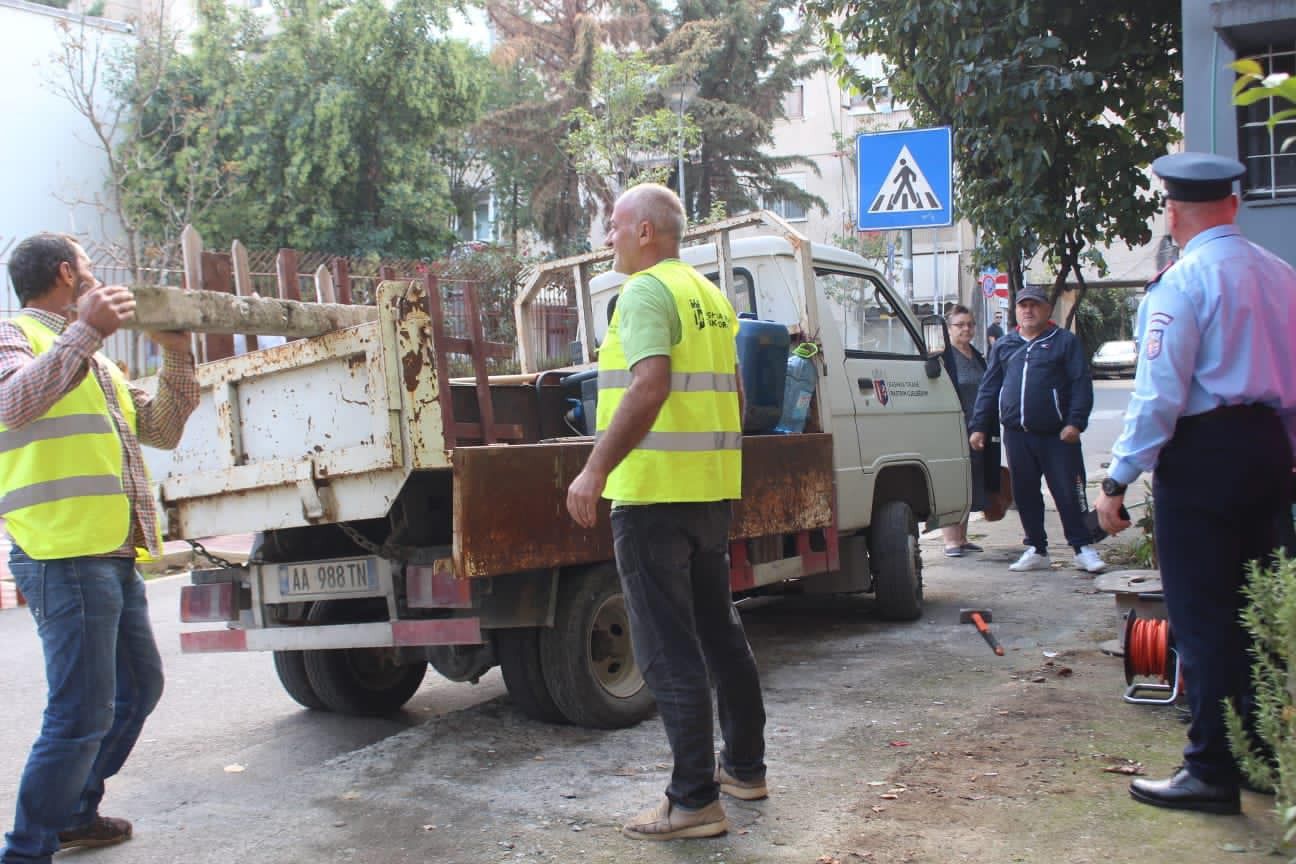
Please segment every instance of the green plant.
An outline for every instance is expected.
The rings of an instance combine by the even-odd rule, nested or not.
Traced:
[[[1134,525],[1140,532],[1133,545],[1133,554],[1136,562],[1144,569],[1158,569],[1159,565],[1156,547],[1154,528],[1154,501],[1150,486],[1145,482],[1146,495],[1143,504],[1143,513],[1138,519],[1134,521]]]
[[[1255,726],[1249,735],[1233,705],[1225,705],[1231,747],[1245,775],[1256,785],[1274,788],[1276,795],[1276,811],[1281,821],[1285,843],[1296,839],[1296,708],[1293,704],[1290,664],[1296,653],[1296,561],[1279,550],[1271,567],[1264,568],[1253,562],[1250,567],[1246,593],[1248,604],[1242,613],[1242,621],[1254,638],[1252,674],[1255,691]]]

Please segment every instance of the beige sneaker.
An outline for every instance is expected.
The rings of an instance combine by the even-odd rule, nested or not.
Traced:
[[[684,838],[701,838],[717,836],[726,833],[729,827],[725,811],[718,800],[700,809],[690,810],[678,807],[667,797],[655,808],[645,811],[622,826],[622,834],[633,839],[661,841]]]
[[[715,775],[715,780],[718,784],[721,792],[737,799],[748,801],[761,800],[768,797],[768,788],[765,780],[746,781],[738,779],[729,774],[723,767],[717,764]]]

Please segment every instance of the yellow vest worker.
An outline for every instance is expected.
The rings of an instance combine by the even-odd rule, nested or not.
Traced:
[[[740,498],[741,494],[741,432],[737,389],[735,337],[738,322],[730,304],[712,283],[677,259],[661,261],[631,278],[651,277],[668,289],[681,325],[679,341],[670,349],[671,391],[647,435],[610,474],[603,496],[622,503],[699,502]],[[598,433],[606,431],[631,379],[620,332],[620,321],[625,302],[615,311],[599,355]]]
[[[104,392],[95,376],[89,373],[39,419],[16,430],[0,425],[0,475],[3,492],[0,510],[11,536],[26,553],[36,560],[101,555],[118,549],[126,542],[130,529],[130,506],[122,485],[123,455]],[[9,320],[25,333],[37,357],[49,350],[58,336],[32,316],[21,315]],[[136,430],[136,410],[124,377],[113,363],[102,360],[114,383],[118,403],[132,432]]]
[[[570,574],[555,614],[555,629],[585,627],[581,598],[607,598],[598,608],[599,625],[612,634],[597,670],[550,690],[556,706],[568,719],[588,725],[613,726],[647,715],[654,699],[675,761],[664,799],[622,825],[622,833],[631,839],[668,840],[717,836],[729,829],[721,794],[753,801],[767,796],[764,731],[765,715],[757,665],[732,598],[728,555],[732,500],[741,497],[741,387],[736,360],[737,319],[729,301],[713,284],[678,258],[687,218],[676,194],[659,184],[641,184],[625,192],[616,202],[607,227],[615,271],[628,275],[600,351],[596,442],[584,467],[568,488],[567,508],[577,526],[598,530],[603,498],[612,499],[611,530],[619,580],[602,568]],[[720,706],[719,725],[725,743],[716,760],[713,701]],[[627,620],[631,638],[626,646],[620,614]],[[588,633],[582,628],[572,634],[588,642]]]

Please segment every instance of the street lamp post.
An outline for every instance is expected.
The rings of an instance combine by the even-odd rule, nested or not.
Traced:
[[[698,91],[698,85],[690,78],[683,78],[672,83],[665,93],[671,105],[678,105],[677,115],[678,119],[677,132],[678,141],[677,158],[677,184],[679,197],[683,204],[686,200],[685,196],[684,157],[684,115],[686,106],[696,95]]]

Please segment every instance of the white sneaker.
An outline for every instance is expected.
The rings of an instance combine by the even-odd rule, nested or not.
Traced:
[[[1020,572],[1027,571],[1049,569],[1051,565],[1051,561],[1048,555],[1039,553],[1034,546],[1029,546],[1017,561],[1009,566],[1010,571]]]
[[[1101,573],[1107,566],[1098,553],[1092,546],[1083,546],[1074,558],[1074,563],[1076,568],[1084,570],[1090,573]]]

